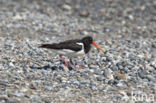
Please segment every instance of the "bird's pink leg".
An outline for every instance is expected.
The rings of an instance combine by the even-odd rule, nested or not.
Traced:
[[[79,67],[75,67],[77,66],[73,63],[72,59],[70,59],[70,63],[74,66],[75,69],[84,69],[85,67],[86,66],[82,66],[78,68]]]
[[[70,59],[70,63],[74,66],[75,69],[78,69],[74,63],[73,63],[72,59]]]
[[[59,55],[59,56],[63,62],[64,62],[66,67],[68,68],[68,62],[61,56],[63,55]]]

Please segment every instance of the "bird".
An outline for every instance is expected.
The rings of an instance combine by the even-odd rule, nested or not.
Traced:
[[[90,36],[86,36],[81,39],[77,39],[64,41],[59,43],[47,44],[42,44],[38,47],[43,48],[50,49],[54,52],[58,54],[59,54],[60,59],[64,62],[65,65],[68,69],[68,65],[69,63],[61,56],[66,56],[70,58],[69,61],[74,67],[74,68],[78,69],[74,63],[73,62],[71,58],[74,57],[81,56],[86,54],[90,51],[91,47],[91,45],[93,45],[100,50],[103,50],[99,45],[94,42],[92,37]]]

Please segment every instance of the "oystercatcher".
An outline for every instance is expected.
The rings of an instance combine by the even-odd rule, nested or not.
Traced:
[[[68,62],[61,56],[66,56],[70,58],[70,63],[76,68],[77,68],[73,62],[72,61],[71,57],[74,57],[81,56],[88,53],[89,52],[91,48],[91,44],[98,48],[98,49],[102,50],[102,48],[94,42],[92,37],[91,36],[87,36],[81,39],[69,40],[63,42],[50,44],[40,44],[42,45],[38,47],[50,49],[56,53],[60,55],[59,56],[63,62],[64,62],[66,67],[68,67]]]

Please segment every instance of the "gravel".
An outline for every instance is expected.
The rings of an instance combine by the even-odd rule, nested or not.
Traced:
[[[28,103],[93,103],[133,103],[138,102],[153,103],[155,102],[156,92],[156,24],[155,7],[156,3],[155,0],[145,1],[147,0],[125,0],[127,1],[119,0],[114,1],[104,0],[95,0],[97,1],[89,0],[84,1],[78,0],[74,1],[70,0],[47,0],[43,1],[33,0],[35,1],[26,0],[22,1],[18,0],[11,1],[7,0],[1,0],[0,3],[0,76],[0,103],[19,103],[23,102]],[[82,56],[84,57],[73,58],[73,61],[78,65],[84,65],[86,69],[76,70],[70,64],[69,66],[70,70],[68,71],[58,56],[49,50],[38,48],[39,44],[44,43],[52,43],[74,38],[80,38],[86,35],[92,35],[97,43],[107,52],[104,53],[93,47],[88,55]],[[142,99],[141,96],[146,97]]]

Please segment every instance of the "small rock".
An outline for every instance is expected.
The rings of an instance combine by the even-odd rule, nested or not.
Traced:
[[[94,69],[94,74],[99,75],[101,74],[101,71],[98,69]]]
[[[141,76],[139,77],[143,79],[146,78],[146,72],[139,72],[138,75]]]
[[[44,66],[43,65],[43,69],[45,69],[46,70],[51,68],[49,64]]]
[[[82,10],[81,12],[81,9],[79,15],[82,17],[88,17],[90,13],[86,10]]]
[[[39,96],[35,95],[31,95],[30,97],[32,98],[32,103],[42,103],[41,98]]]
[[[59,68],[59,70],[63,70],[64,67],[60,65]]]
[[[114,77],[111,70],[108,68],[106,69],[104,69],[104,76],[108,78],[109,79],[114,80]]]
[[[69,5],[65,4],[63,6],[62,4],[62,9],[65,10],[69,11],[73,8]]]
[[[126,80],[127,78],[125,74],[117,73],[117,77],[121,79]]]
[[[127,84],[129,87],[133,84],[129,82]]]
[[[91,69],[98,69],[99,67],[99,66],[91,64],[89,67]]]
[[[103,28],[103,31],[108,33],[109,31],[110,33],[111,29],[107,27]]]
[[[18,97],[24,96],[24,94],[22,92],[16,91],[15,90],[14,95]]]
[[[37,90],[37,83],[36,85],[33,81],[33,83],[31,83],[29,87],[30,89],[34,89]]]
[[[6,101],[6,103],[21,103],[19,102],[21,101],[16,98],[8,98]]]
[[[117,85],[117,86],[122,87],[124,84],[124,82],[119,82]]]
[[[52,86],[46,86],[44,89],[47,91],[51,91],[53,89]]]
[[[51,69],[53,70],[57,70],[58,68],[58,66],[52,66]],[[60,66],[59,67],[60,69]]]
[[[113,71],[118,71],[118,67],[116,66],[114,66],[110,69]]]
[[[132,15],[128,15],[128,16],[130,20],[134,20],[134,16]]]
[[[10,61],[9,66],[14,67],[16,66],[11,62]]]
[[[0,79],[0,85],[3,86],[1,85],[6,86],[9,84],[8,81],[7,81]]]
[[[154,76],[150,75],[147,75],[146,78],[150,81],[154,81],[152,82],[156,81],[156,77],[155,79]]]
[[[2,97],[0,94],[0,102],[2,103],[6,103],[7,99],[6,97]]]

